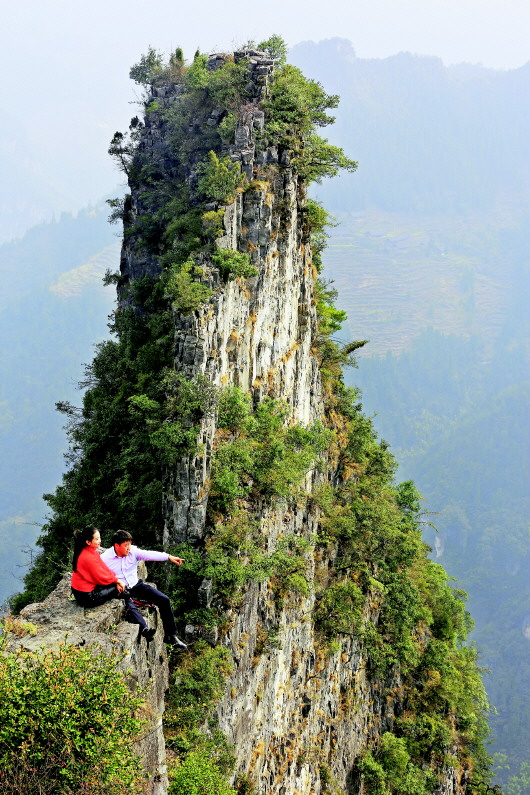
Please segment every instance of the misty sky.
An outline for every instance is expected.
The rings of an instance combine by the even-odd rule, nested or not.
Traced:
[[[3,80],[0,102],[0,151],[21,162],[25,159],[55,191],[55,203],[72,210],[97,200],[117,185],[121,178],[105,152],[114,130],[124,130],[134,112],[135,89],[128,77],[129,68],[150,45],[167,53],[179,45],[190,58],[198,46],[202,52],[233,48],[250,39],[262,39],[279,32],[291,47],[302,41],[339,37],[350,39],[359,58],[383,58],[401,51],[441,57],[446,64],[462,62],[480,63],[490,68],[515,69],[530,61],[530,3],[526,0],[334,0],[295,2],[284,0],[251,3],[240,0],[203,0],[199,3],[179,0],[90,0],[89,4],[73,0],[3,0],[0,16],[0,67]]]

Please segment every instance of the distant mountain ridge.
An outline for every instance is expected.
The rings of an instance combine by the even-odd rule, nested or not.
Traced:
[[[33,227],[23,238],[0,245],[0,272],[3,287],[0,302],[0,334],[2,341],[2,356],[0,386],[0,446],[4,453],[0,460],[0,541],[3,551],[0,573],[0,603],[21,588],[20,579],[30,558],[23,553],[35,540],[44,510],[41,495],[56,483],[63,469],[64,421],[54,409],[56,401],[70,399],[75,403],[80,398],[75,386],[83,373],[83,363],[91,358],[94,344],[107,336],[106,319],[114,302],[114,292],[101,284],[105,269],[116,270],[119,262],[119,245],[114,231],[107,223],[108,209],[103,202],[99,207],[86,209],[74,217],[65,213],[58,220]]]
[[[356,176],[344,175],[334,184],[319,189],[330,209],[336,212],[347,203],[349,210],[368,210],[375,207],[386,211],[423,213],[489,210],[508,197],[528,205],[530,170],[527,155],[530,132],[530,106],[521,99],[530,95],[530,63],[516,70],[504,72],[468,65],[445,67],[440,59],[403,53],[381,60],[358,59],[351,44],[344,39],[330,39],[319,43],[307,42],[295,46],[291,52],[292,62],[323,84],[327,91],[340,94],[341,102],[330,137],[360,161]]]

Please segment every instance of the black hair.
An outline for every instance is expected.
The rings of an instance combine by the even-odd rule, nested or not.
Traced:
[[[123,543],[127,541],[132,541],[133,539],[132,535],[126,530],[118,529],[120,530],[115,531],[112,537],[112,544],[119,544]]]
[[[73,562],[72,566],[74,572],[77,571],[77,564],[79,556],[83,550],[87,545],[86,541],[90,542],[93,538],[96,532],[99,532],[98,528],[87,526],[81,530],[77,530],[74,537],[74,545]]]

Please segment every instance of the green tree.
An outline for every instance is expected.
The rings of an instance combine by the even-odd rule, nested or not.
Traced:
[[[147,53],[142,55],[137,63],[132,66],[129,73],[130,78],[140,85],[146,86],[153,82],[158,75],[162,72],[164,63],[163,55],[152,47],[149,47]],[[180,55],[182,59],[182,53],[180,50]]]
[[[279,65],[282,66],[286,63],[288,52],[288,46],[284,39],[277,34],[273,34],[268,39],[261,42],[257,45],[258,49],[266,52],[269,57]]]

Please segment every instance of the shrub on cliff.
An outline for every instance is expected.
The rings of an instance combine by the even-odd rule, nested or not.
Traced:
[[[199,192],[209,200],[218,201],[222,203],[232,202],[238,189],[243,186],[246,180],[239,163],[233,163],[229,157],[219,158],[214,151],[210,151],[206,160],[197,167],[197,171],[200,176],[198,187]]]
[[[5,652],[5,634],[0,650],[0,790],[4,795],[26,793],[74,795],[107,795],[111,792],[139,793],[143,791],[143,776],[131,744],[140,736],[143,723],[138,714],[142,698],[131,692],[123,674],[116,669],[118,657],[64,645],[58,651],[44,650],[32,652],[21,649],[15,653]]]
[[[206,752],[199,752],[195,751],[188,754],[183,763],[172,771],[172,778],[169,789],[169,795],[236,795],[236,791],[226,783],[225,779],[215,763]]]

